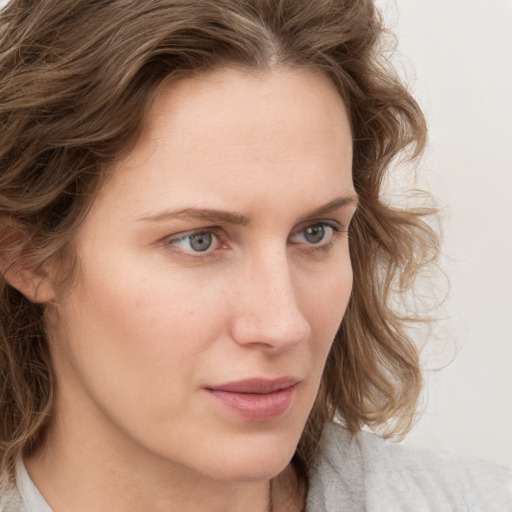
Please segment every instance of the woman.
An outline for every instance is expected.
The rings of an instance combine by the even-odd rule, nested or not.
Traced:
[[[422,218],[428,211],[395,209],[380,200],[380,188],[391,160],[408,148],[414,158],[422,152],[426,130],[421,110],[378,53],[382,24],[371,1],[209,0],[13,1],[1,13],[1,260],[2,265],[1,370],[2,507],[7,511],[122,510],[260,511],[409,510],[456,510],[482,506],[490,492],[501,511],[511,502],[504,487],[510,473],[488,465],[406,450],[360,430],[365,426],[398,436],[410,427],[421,385],[418,352],[406,329],[411,319],[392,309],[391,294],[411,291],[418,270],[436,259],[437,239]]]

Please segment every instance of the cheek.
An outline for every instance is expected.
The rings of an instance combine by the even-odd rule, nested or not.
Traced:
[[[302,282],[301,292],[303,309],[309,320],[313,333],[313,349],[323,364],[328,354],[334,338],[344,316],[351,294],[353,282],[353,275],[349,257],[343,259],[342,264],[330,266],[317,281],[313,287],[311,278]]]
[[[67,372],[63,379],[66,383],[74,382],[105,409],[125,415],[135,414],[142,410],[147,411],[148,420],[168,411],[170,407],[160,407],[162,402],[179,407],[184,395],[181,391],[185,384],[193,382],[195,369],[201,365],[208,348],[219,335],[223,325],[217,310],[222,308],[216,291],[194,286],[182,277],[161,272],[154,266],[149,275],[133,265],[118,268],[105,262],[92,270],[85,269],[79,283],[62,306],[60,320],[65,329],[59,336],[60,368]]]

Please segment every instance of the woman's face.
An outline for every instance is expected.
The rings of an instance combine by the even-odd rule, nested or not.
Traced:
[[[249,480],[272,477],[284,468],[292,457],[315,399],[328,352],[347,305],[352,285],[347,229],[356,204],[351,174],[351,135],[344,106],[332,83],[318,72],[283,69],[253,75],[230,69],[178,81],[164,88],[150,110],[140,142],[113,168],[111,179],[103,186],[73,244],[79,257],[76,282],[48,317],[48,329],[58,384],[57,418],[52,436],[64,443],[88,438],[87,450],[112,459],[112,451],[134,460],[155,460],[220,479]]]

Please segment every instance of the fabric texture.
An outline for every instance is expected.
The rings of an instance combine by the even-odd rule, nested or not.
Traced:
[[[364,432],[352,435],[339,425],[331,424],[325,428],[316,462],[311,474],[306,506],[306,512],[459,512],[512,512],[512,471],[494,464],[466,457],[429,450],[417,449],[387,442],[372,434]],[[17,467],[15,484],[3,485],[0,491],[0,512],[53,512],[30,479],[21,460]]]
[[[338,425],[331,424],[327,426],[322,439],[316,465],[311,476],[306,508],[306,512],[389,512],[446,512],[512,512],[512,471],[507,468],[473,458],[430,450],[413,448],[388,442],[371,433],[363,432],[353,435]]]

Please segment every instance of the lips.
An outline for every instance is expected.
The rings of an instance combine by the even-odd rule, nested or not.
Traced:
[[[292,377],[285,377],[271,380],[256,378],[222,384],[204,388],[208,395],[225,410],[246,421],[253,422],[261,422],[273,420],[284,414],[292,404],[299,379]]]

